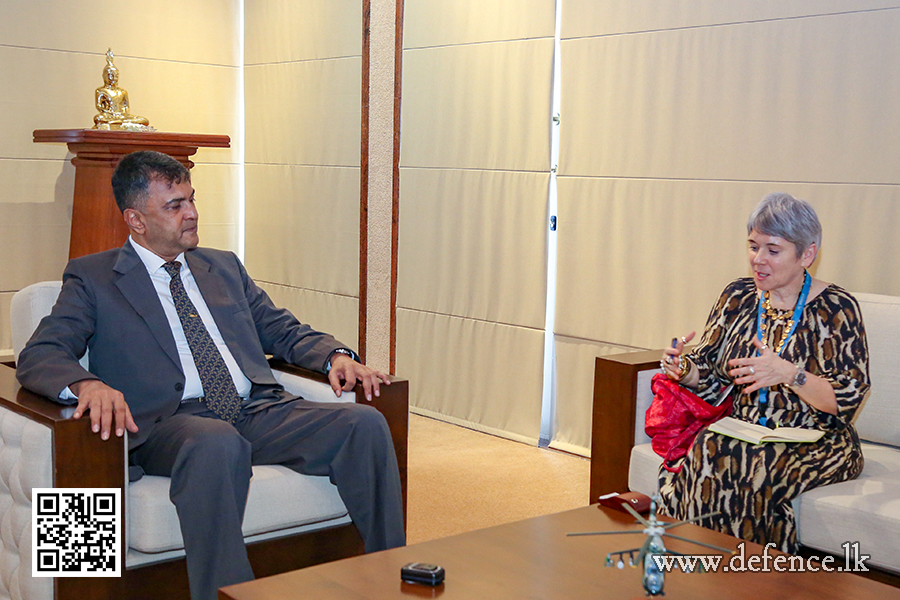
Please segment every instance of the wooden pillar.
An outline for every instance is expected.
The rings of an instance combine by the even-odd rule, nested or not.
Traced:
[[[397,244],[399,210],[399,162],[401,69],[403,0],[363,0],[362,131],[360,236],[360,282],[359,351],[368,365],[389,372],[395,371],[396,327]]]

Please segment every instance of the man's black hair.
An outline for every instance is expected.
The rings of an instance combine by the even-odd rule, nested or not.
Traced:
[[[112,186],[117,205],[123,213],[128,208],[141,208],[149,195],[149,184],[154,179],[159,179],[170,185],[185,182],[190,182],[191,178],[189,170],[180,162],[168,155],[153,151],[139,151],[127,155],[121,159],[112,176]]]

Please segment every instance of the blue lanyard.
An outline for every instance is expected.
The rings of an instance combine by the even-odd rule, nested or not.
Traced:
[[[804,283],[800,295],[795,305],[792,317],[792,325],[782,345],[780,350],[776,348],[776,352],[780,355],[787,346],[788,342],[795,331],[798,325],[804,309],[811,285],[811,278],[808,272],[805,270]],[[764,292],[759,295],[757,322],[757,338],[765,345],[766,341],[762,339],[762,320],[764,312]],[[760,407],[760,414],[765,414],[768,401],[769,388],[765,387],[758,390],[758,400]],[[761,416],[758,423],[764,426],[767,424],[767,416]],[[756,356],[760,356],[759,350],[756,350]]]

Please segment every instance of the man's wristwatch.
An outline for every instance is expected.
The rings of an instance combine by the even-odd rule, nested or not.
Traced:
[[[790,387],[802,387],[807,381],[807,375],[802,367],[798,367],[797,373],[795,375]]]
[[[332,352],[331,356],[334,356],[336,354],[342,354],[347,356],[351,358],[351,360],[355,360],[354,352],[346,348],[338,348]],[[331,364],[332,362],[330,357],[326,366],[326,373],[331,370]]]

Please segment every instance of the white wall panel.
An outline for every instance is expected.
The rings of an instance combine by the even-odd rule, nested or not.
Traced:
[[[239,247],[239,216],[240,169],[238,165],[204,164],[198,162],[192,170],[192,184],[196,192],[197,205],[199,217],[199,234],[202,245],[237,252]],[[197,153],[205,155],[204,148]]]
[[[84,53],[98,53],[93,60],[100,60],[97,74],[105,63],[102,56],[110,46],[117,56],[152,56],[159,60],[236,66],[240,64],[239,47],[239,7],[242,0],[144,0],[139,3],[129,3],[116,0],[92,0],[85,2],[67,2],[59,0],[19,1],[8,0],[0,3],[0,39],[6,45]],[[92,89],[88,101],[93,102]]]
[[[0,193],[0,204],[36,204],[57,203],[67,205],[70,219],[73,199],[75,168],[68,160],[43,160],[12,158],[0,158],[0,179],[3,183]],[[60,145],[63,151],[62,155],[70,159],[72,154],[66,154],[65,145]]]
[[[199,227],[199,233],[203,246],[221,249],[236,252],[239,245],[239,232],[237,224],[201,224]]]
[[[411,381],[411,405],[418,412],[529,443],[536,443],[540,433],[545,299],[553,53],[555,2],[543,0],[435,3],[414,0],[405,4],[401,156],[400,243],[398,298],[397,372]],[[505,365],[516,365],[514,377],[499,374],[494,366],[499,358]]]
[[[358,337],[358,298],[318,292],[257,280],[257,284],[268,294],[276,306],[288,309],[303,323],[307,324],[317,330],[329,333],[349,347],[356,349]]]
[[[0,292],[0,354],[8,353],[12,355],[12,347],[10,319],[10,304],[14,292]]]
[[[404,48],[414,48],[550,37],[554,36],[555,0],[493,0],[489,2],[482,0],[456,0],[452,2],[435,2],[431,0],[405,0],[404,5]]]
[[[239,213],[240,169],[239,165],[199,163],[199,158],[192,171],[192,184],[196,192],[197,207],[199,216],[199,233],[201,245],[238,252],[240,234],[239,227],[240,217]],[[199,155],[205,156],[208,149],[201,148],[195,158]]]
[[[263,163],[347,166],[358,166],[360,158],[360,104],[361,58],[273,64],[245,68],[247,163]]]
[[[730,279],[747,274],[745,261],[746,217],[763,193],[728,196],[728,185],[715,183],[573,178],[559,178],[559,250],[557,292],[556,333],[568,336],[638,347],[657,347],[677,332],[701,326],[717,294]]]
[[[360,1],[337,0],[333,2],[278,0],[245,4],[245,91],[246,143],[245,258],[249,274],[269,292],[275,302],[288,308],[301,320],[355,348],[358,342],[359,237],[362,5]]]
[[[72,202],[70,198],[68,203],[0,203],[0,247],[10,254],[4,260],[0,260],[0,291],[16,291],[32,283],[45,280],[59,280],[68,258],[71,211]]]
[[[398,308],[397,374],[410,380],[410,405],[435,416],[446,417],[477,429],[483,429],[534,444],[539,436],[543,331]]]
[[[546,282],[547,192],[550,174],[475,170],[413,169],[402,169],[403,203],[400,224],[398,306],[496,322],[542,328],[545,314]]]
[[[556,334],[642,348],[662,348],[671,337],[702,329],[710,309],[727,281],[750,274],[746,251],[746,220],[761,197],[772,191],[784,191],[808,200],[816,208],[824,227],[823,247],[813,272],[819,277],[853,291],[900,295],[900,247],[892,228],[900,218],[900,192],[893,186],[851,186],[692,181],[664,181],[585,178],[561,178],[559,182],[559,260],[558,264]]]
[[[32,132],[36,129],[92,128],[95,113],[94,90],[103,85],[102,73],[106,63],[104,55],[48,51],[40,49],[0,47],[0,129],[5,133],[0,138],[0,157],[62,158],[67,154],[64,144],[34,144]],[[149,118],[151,126],[163,132],[225,134],[233,138],[232,150],[199,149],[196,162],[236,162],[234,139],[238,129],[237,97],[239,77],[237,68],[122,57],[116,57],[121,86],[128,91],[131,113]]]
[[[191,171],[192,184],[195,190],[196,205],[199,213],[199,220],[201,225],[233,225],[237,223],[240,213],[238,200],[240,179],[240,174],[238,165],[197,163]],[[202,148],[198,153],[204,152]]]
[[[160,131],[182,133],[225,134],[231,137],[231,149],[199,148],[193,162],[221,162],[236,163],[239,124],[238,95],[240,88],[239,70],[233,67],[210,65],[187,64],[155,60],[117,59],[116,63],[122,77],[122,84],[128,91],[133,113],[148,117],[151,125]],[[101,72],[105,63],[95,65],[91,62],[92,73],[96,68],[97,88],[102,83]],[[89,93],[91,107],[93,108],[93,87]]]
[[[0,132],[0,158],[63,158],[66,154],[66,146],[62,144],[34,144],[32,132],[36,129],[63,129],[93,126],[92,118],[96,111],[94,104],[94,89],[104,84],[101,75],[106,60],[101,56],[55,52],[35,49],[0,46]],[[121,66],[121,75],[127,79],[134,76]],[[131,89],[127,87],[132,102],[140,99],[131,97]]]
[[[634,349],[581,339],[555,336],[557,403],[555,425],[556,435],[551,443],[551,447],[585,456],[590,456],[591,446],[592,408],[595,360],[599,356],[627,352]]]
[[[609,0],[565,0],[562,15],[562,38],[568,38],[663,30],[779,19],[788,19],[806,16],[876,10],[900,6],[898,0],[758,0],[748,1],[698,0],[632,0],[628,2]]]
[[[248,270],[252,276],[263,280],[306,289],[331,292],[348,296],[358,296],[359,191],[359,169],[278,165],[246,165],[246,219],[247,241],[245,252]]]
[[[247,65],[354,56],[361,56],[362,44],[362,0],[269,0],[265,2],[245,2],[245,59]]]
[[[659,178],[882,183],[900,183],[900,155],[888,151],[900,136],[900,111],[896,111],[896,98],[900,96],[900,55],[892,51],[900,25],[900,9],[631,35],[563,41],[563,125],[560,170],[561,174]]]
[[[403,120],[401,139],[401,166],[547,171],[549,167],[550,146],[551,79],[554,41],[545,39],[404,51]]]
[[[900,296],[900,238],[896,234],[896,225],[900,220],[900,189],[896,186],[844,186],[821,184],[801,186],[784,186],[787,191],[809,200],[816,209],[823,226],[823,245],[816,263],[816,275],[823,280],[834,282],[852,292],[864,292]]]

